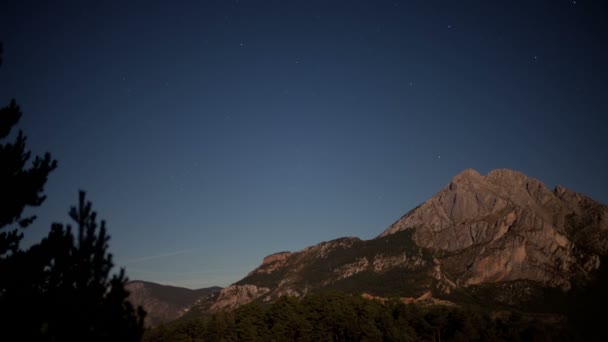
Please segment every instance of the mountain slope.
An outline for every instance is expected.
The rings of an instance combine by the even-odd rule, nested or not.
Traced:
[[[584,276],[599,266],[599,255],[606,253],[608,209],[586,197],[558,186],[552,192],[539,181],[512,170],[493,170],[485,177],[473,170],[466,170],[453,179],[449,185],[419,207],[404,216],[379,236],[385,236],[409,229],[414,229],[413,238],[417,245],[441,252],[444,269],[459,286],[483,283],[527,279],[547,285],[569,288],[573,277],[577,275]],[[589,239],[591,231],[597,238]],[[579,221],[588,221],[581,226]]]
[[[336,289],[382,296],[418,297],[429,292],[438,297],[452,298],[454,293],[477,291],[477,287],[490,284],[513,297],[529,293],[534,286],[568,289],[576,282],[585,282],[591,272],[599,267],[601,255],[606,255],[608,250],[608,208],[586,197],[559,186],[550,191],[542,182],[511,170],[493,170],[486,177],[473,170],[465,170],[454,178],[444,189],[397,221],[375,239],[365,241],[355,238],[343,238],[318,244],[295,253],[283,252],[267,256],[261,265],[240,281],[222,290],[210,310],[216,311],[237,306],[254,300],[268,301],[283,295],[300,296],[321,289]],[[509,303],[513,298],[502,298]]]
[[[386,295],[419,296],[427,290],[431,279],[427,275],[433,274],[434,266],[431,256],[422,249],[413,244],[409,232],[403,232],[389,237],[365,241],[355,238],[343,238],[318,244],[295,253],[284,252],[266,257],[262,265],[251,272],[243,279],[221,291],[220,295],[212,307],[212,310],[234,307],[258,298],[267,301],[285,295],[299,297],[318,289],[324,288],[356,292],[363,292],[371,288],[374,295]],[[401,286],[403,281],[409,286]]]
[[[137,280],[128,282],[125,288],[130,292],[129,299],[134,305],[143,307],[147,312],[145,325],[152,326],[180,318],[194,306],[208,306],[215,300],[221,289],[220,287],[213,287],[194,290],[179,287],[169,286]]]

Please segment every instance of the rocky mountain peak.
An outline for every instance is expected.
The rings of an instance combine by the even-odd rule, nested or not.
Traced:
[[[590,273],[599,267],[599,256],[608,254],[608,207],[560,186],[551,191],[541,182],[520,172],[506,169],[493,170],[485,176],[472,169],[467,169],[456,176],[435,195],[399,219],[375,239],[365,240],[349,237],[323,242],[296,252],[281,252],[267,256],[259,266],[240,281],[221,291],[211,310],[221,310],[253,301],[268,301],[281,296],[304,296],[315,289],[326,288],[368,293],[375,296],[396,293],[410,297],[417,297],[429,291],[446,295],[469,288],[491,284],[533,283],[551,287],[570,288],[573,279],[587,279]]]
[[[491,182],[498,185],[508,186],[519,185],[523,185],[533,180],[533,179],[518,171],[507,169],[496,169],[489,172],[487,176],[485,177],[487,181]]]
[[[440,250],[469,256],[457,262],[467,265],[461,281],[468,285],[491,281],[525,279],[569,287],[570,270],[574,269],[586,272],[596,267],[596,257],[583,260],[572,255],[572,222],[576,215],[586,215],[590,208],[600,213],[606,213],[606,208],[559,185],[554,191],[549,190],[543,183],[520,172],[506,169],[493,170],[485,177],[470,169],[462,172],[437,194],[404,216],[383,232],[380,236],[388,236],[400,231],[410,229],[414,230],[413,238],[417,245],[434,250]],[[602,224],[604,215],[594,213],[598,227]],[[590,249],[603,250],[597,246]],[[455,263],[455,267],[462,268]]]
[[[518,171],[507,169],[497,169],[490,171],[485,177],[477,171],[473,169],[466,169],[454,177],[446,188],[451,191],[456,191],[460,186],[465,188],[460,191],[464,190],[480,192],[489,191],[501,192],[505,195],[513,190],[519,190],[531,188],[544,188],[548,191],[543,183]]]
[[[555,211],[559,211],[563,206],[560,199],[541,182],[520,172],[506,169],[501,169],[490,171],[487,176],[483,176],[473,169],[467,169],[453,178],[450,183],[434,196],[407,214],[383,232],[380,236],[385,236],[409,228],[426,226],[433,232],[441,231],[456,224],[460,224],[473,220],[477,220],[494,215],[499,215],[508,208],[525,208],[533,211],[545,219],[550,220]]]
[[[453,178],[451,182],[455,183],[472,182],[481,180],[483,177],[479,172],[473,169],[465,169],[460,173]]]

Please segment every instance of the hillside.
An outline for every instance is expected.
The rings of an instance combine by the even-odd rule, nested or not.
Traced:
[[[145,320],[147,326],[153,326],[180,318],[190,310],[193,306],[202,307],[208,306],[216,299],[217,295],[221,289],[220,287],[213,287],[194,290],[179,287],[163,285],[149,282],[135,280],[127,283],[126,288],[130,293],[129,300],[136,306],[141,306],[146,310],[147,314]]]

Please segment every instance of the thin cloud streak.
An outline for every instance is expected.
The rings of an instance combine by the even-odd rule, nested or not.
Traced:
[[[134,268],[129,267],[127,270],[129,274],[155,275],[167,275],[178,276],[197,275],[218,274],[239,272],[240,270],[244,277],[251,268],[223,269],[210,269],[206,268],[199,270],[194,271],[176,272],[169,271],[149,270]]]
[[[123,264],[131,264],[146,261],[164,258],[168,257],[172,257],[178,255],[186,254],[191,253],[199,249],[196,248],[194,249],[188,249],[170,252],[154,255],[131,259],[124,261]]]

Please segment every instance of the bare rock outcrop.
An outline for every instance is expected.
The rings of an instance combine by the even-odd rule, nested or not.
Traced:
[[[396,222],[379,236],[387,236],[406,229],[414,229],[414,241],[422,247],[438,251],[452,252],[459,255],[444,258],[444,263],[450,266],[452,273],[458,274],[457,281],[462,285],[524,279],[536,281],[553,286],[569,287],[571,277],[578,272],[586,273],[596,268],[597,255],[580,256],[574,251],[578,248],[572,240],[573,235],[568,232],[572,225],[572,217],[588,215],[589,207],[595,205],[600,207],[595,231],[600,232],[608,226],[604,220],[606,208],[585,197],[558,186],[552,192],[541,182],[516,171],[502,169],[489,172],[485,177],[474,170],[466,170],[459,174],[440,192]],[[588,242],[599,250],[605,250],[607,234],[599,234],[596,241]]]
[[[229,309],[241,305],[246,304],[267,293],[270,289],[263,287],[258,287],[251,284],[239,285],[233,284],[226,288],[222,289],[216,301],[211,307],[210,311],[215,312],[224,309]]]
[[[290,252],[279,252],[270,255],[264,258],[261,266],[253,270],[251,273],[266,273],[268,274],[284,266],[286,261],[292,253]]]
[[[316,289],[336,286],[358,276],[364,277],[375,274],[384,274],[398,268],[407,271],[427,271],[432,263],[425,259],[420,249],[405,250],[399,240],[386,247],[390,239],[379,241],[364,241],[357,238],[346,237],[320,243],[296,252],[280,252],[265,257],[260,266],[249,273],[247,277],[223,290],[212,307],[213,311],[228,309],[256,300],[263,302],[267,302],[282,296],[300,297]],[[400,238],[404,241],[410,239],[406,237]],[[368,255],[359,255],[361,252]]]

